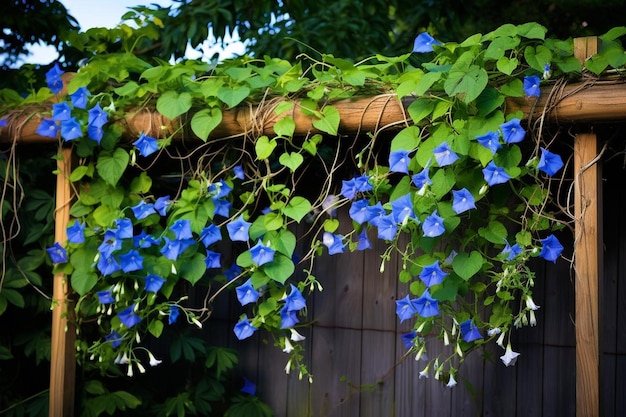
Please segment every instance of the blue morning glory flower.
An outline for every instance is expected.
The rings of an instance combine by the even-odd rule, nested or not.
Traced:
[[[101,257],[110,257],[114,251],[121,249],[122,243],[117,235],[117,230],[113,229],[108,229],[104,235],[103,242],[99,245],[98,250]]]
[[[397,224],[392,213],[387,215],[383,216],[378,220],[377,228],[378,226],[378,238],[389,241],[394,240],[397,232]]]
[[[359,235],[358,239],[357,250],[361,251],[362,250],[370,249],[372,246],[370,241],[368,238],[367,233],[367,229],[363,229]]]
[[[58,134],[59,127],[54,120],[50,119],[43,119],[36,130],[36,134],[46,137],[56,138]]]
[[[52,246],[46,249],[46,250],[50,257],[52,262],[56,264],[56,263],[60,263],[67,262],[68,258],[67,257],[67,253],[64,247],[63,247],[56,241]]]
[[[4,118],[0,118],[0,127],[6,127],[8,123],[7,118],[8,117],[2,117]]]
[[[552,234],[546,238],[541,240],[542,245],[543,245],[539,256],[549,261],[556,263],[556,261],[559,257],[564,248],[557,238]]]
[[[116,272],[122,269],[121,265],[118,263],[114,256],[100,256],[100,257],[97,263],[97,268],[103,276],[111,275]]]
[[[423,170],[418,173],[413,175],[412,177],[412,181],[418,189],[422,189],[425,185],[429,185],[433,183],[429,177],[429,168],[425,167]]]
[[[477,137],[476,138],[479,144],[491,151],[492,155],[496,153],[501,147],[499,140],[499,133],[492,131]]]
[[[247,242],[249,237],[248,234],[249,229],[252,223],[248,222],[244,220],[243,215],[240,216],[240,217],[233,221],[227,224],[227,228],[229,236],[232,241],[240,241]]]
[[[232,205],[232,203],[227,200],[225,200],[221,198],[213,197],[212,200],[214,204],[214,214],[217,215],[228,218],[230,215],[230,209]]]
[[[122,335],[118,332],[114,330],[109,334],[105,336],[106,341],[111,343],[113,349],[117,349],[121,344],[122,339],[123,339]]]
[[[397,150],[391,152],[389,156],[389,172],[396,172],[408,174],[408,169],[410,161],[409,151],[405,150]]]
[[[465,188],[459,190],[453,190],[453,203],[452,207],[455,212],[459,214],[468,210],[476,208],[475,204],[475,200],[472,194]]]
[[[126,253],[119,256],[122,269],[125,273],[141,270],[143,269],[143,258],[137,250],[131,250]]]
[[[551,75],[551,68],[549,63],[545,63],[547,64],[544,64],[544,70],[542,76],[544,80],[547,80]]]
[[[63,81],[61,76],[64,72],[59,67],[56,62],[55,65],[49,70],[45,74],[46,78],[46,82],[48,87],[52,92],[54,94],[58,94],[63,88]]]
[[[441,284],[446,276],[449,274],[440,269],[439,261],[435,261],[432,265],[424,266],[419,276],[419,277],[424,283],[428,288],[435,285]]]
[[[232,280],[240,275],[242,271],[241,267],[233,263],[228,269],[224,271],[224,274],[229,281]]]
[[[485,180],[489,186],[505,183],[511,178],[505,171],[502,167],[496,166],[494,162],[492,161],[482,170]]]
[[[540,78],[534,74],[533,76],[528,76],[524,77],[523,84],[523,90],[527,97],[539,97],[541,92],[540,87]]]
[[[438,300],[432,298],[428,290],[425,290],[423,294],[417,299],[412,301],[414,307],[417,312],[421,317],[426,318],[435,316],[439,314],[438,305]]]
[[[94,125],[88,125],[87,131],[88,137],[89,138],[95,141],[99,144],[100,144],[104,134],[104,129],[103,131],[102,127],[98,127]]]
[[[402,196],[398,198],[391,202],[392,210],[392,214],[394,219],[396,223],[403,223],[406,219],[411,218],[416,218],[413,209],[413,205],[410,193]]]
[[[368,210],[369,203],[367,199],[362,199],[353,202],[349,210],[350,218],[359,224],[363,224],[369,220],[370,213]]]
[[[341,193],[344,197],[351,200],[355,197],[357,190],[356,183],[354,179],[350,179],[352,180],[342,180],[342,184]]]
[[[460,324],[461,334],[462,338],[465,342],[470,343],[476,340],[483,338],[478,329],[471,319],[469,319]]]
[[[275,253],[275,251],[269,247],[263,244],[263,242],[259,239],[256,245],[252,247],[249,251],[251,255],[252,261],[259,266],[273,261]]]
[[[169,195],[168,196],[164,196],[157,199],[154,204],[154,209],[162,216],[166,216],[166,212],[168,207],[172,204],[172,202]]]
[[[150,203],[146,203],[146,202],[142,200],[136,205],[131,208],[137,220],[141,220],[147,217],[152,214],[157,214],[154,208],[154,204]]]
[[[148,248],[155,245],[158,245],[160,241],[160,238],[156,238],[145,231],[143,229],[139,235],[133,237],[133,246],[136,248]]]
[[[250,303],[254,303],[258,300],[259,296],[259,292],[255,290],[251,283],[249,278],[245,283],[237,287],[236,288],[236,295],[238,300],[242,306],[246,305]]]
[[[289,311],[298,311],[306,307],[306,300],[303,296],[301,292],[297,287],[290,283],[290,290],[291,288],[290,294],[285,297],[285,308]]]
[[[526,132],[521,126],[519,118],[514,118],[509,121],[499,126],[503,134],[504,142],[508,144],[517,143],[521,142],[525,137]]]
[[[160,277],[156,275],[152,274],[145,277],[145,285],[144,289],[148,292],[157,293],[161,288],[166,281],[166,280],[161,277]]]
[[[233,189],[227,183],[222,180],[218,181],[218,182],[210,184],[208,188],[209,193],[213,196],[217,198],[223,198],[228,196]]]
[[[73,107],[83,109],[85,109],[87,104],[88,98],[90,96],[90,92],[84,86],[77,89],[74,93],[70,94],[71,99]]]
[[[371,205],[367,207],[369,220],[370,223],[375,226],[378,226],[379,221],[382,217],[386,215],[386,212],[382,205],[382,204],[379,200],[375,205]]]
[[[127,328],[131,328],[140,322],[142,319],[134,313],[135,303],[120,312],[117,315],[121,323],[125,325]]]
[[[255,384],[244,377],[244,385],[241,389],[240,391],[249,394],[253,396],[256,394],[256,384]]]
[[[169,229],[174,233],[176,240],[192,239],[191,223],[190,220],[185,219],[176,220]]]
[[[506,242],[505,248],[501,251],[501,255],[505,256],[506,260],[508,261],[512,260],[522,252],[522,251],[521,247],[517,243],[512,246],[510,245],[508,241],[504,241]]]
[[[299,321],[296,311],[291,311],[287,309],[287,305],[281,309],[280,314],[281,320],[281,324],[280,329],[287,329],[291,328],[296,325]]]
[[[362,174],[362,175],[354,178],[355,185],[358,192],[367,192],[373,190],[373,186],[369,181],[371,177],[365,174]]]
[[[164,246],[160,251],[166,258],[174,261],[190,246],[196,242],[192,239],[174,240],[169,240],[168,238],[164,238],[165,242]]]
[[[438,164],[441,167],[449,165],[453,163],[459,159],[458,155],[450,148],[446,141],[440,144],[440,145],[433,149],[433,153]]]
[[[81,127],[79,123],[72,117],[68,119],[61,122],[61,128],[60,126],[61,133],[61,137],[66,141],[71,141],[75,139],[80,138],[82,135]]]
[[[422,32],[415,38],[413,52],[418,53],[425,53],[434,51],[433,46],[436,45],[440,45],[440,42],[434,39],[430,34],[426,32]]]
[[[110,304],[115,302],[115,300],[112,294],[112,290],[110,289],[108,290],[96,292],[99,300],[99,303],[104,304]]]
[[[133,144],[139,151],[140,155],[146,157],[159,150],[159,148],[157,139],[146,135],[143,132],[140,136]]]
[[[240,179],[240,180],[244,180],[245,178],[245,174],[243,169],[241,165],[238,165],[233,168],[233,173],[234,177]]]
[[[247,317],[237,323],[234,327],[234,332],[237,338],[241,340],[245,339],[253,335],[258,329],[258,328],[251,325]]]
[[[207,269],[216,268],[221,268],[221,253],[216,252],[208,250],[207,251],[205,260],[205,264],[207,268]]]
[[[561,169],[564,165],[560,155],[551,152],[541,147],[541,155],[539,163],[537,167],[540,170],[546,173],[547,175],[552,176]]]
[[[413,317],[417,312],[413,303],[410,299],[408,294],[406,297],[396,301],[396,313],[400,320],[402,322]]]
[[[108,119],[108,113],[101,108],[99,103],[96,103],[95,106],[88,110],[88,126],[95,126],[100,128],[107,123]]]
[[[65,102],[60,103],[56,103],[52,105],[52,119],[55,121],[65,121],[70,119],[71,115],[71,107]]]
[[[177,320],[179,316],[180,313],[179,308],[177,305],[171,305],[169,310],[169,314],[168,323],[170,325],[174,324]]]
[[[133,238],[133,228],[132,221],[128,218],[122,218],[114,220],[117,227],[116,236],[121,239],[129,238]]]
[[[343,236],[335,234],[328,232],[324,232],[322,242],[328,249],[330,255],[332,255],[344,252],[345,246],[343,242]]]
[[[415,330],[408,332],[401,335],[401,339],[403,342],[406,348],[409,349],[413,347],[414,345],[414,341],[417,336],[417,334]]]
[[[214,243],[222,240],[222,236],[219,228],[215,224],[211,224],[204,228],[200,234],[200,238],[203,244],[207,247]]]
[[[77,244],[84,243],[85,239],[84,233],[86,226],[77,219],[76,219],[73,225],[67,227],[67,234],[68,242]]]
[[[437,214],[437,209],[432,214],[425,219],[422,225],[423,233],[424,231],[424,236],[429,237],[436,237],[441,235],[445,232],[445,228],[443,224],[444,219]]]

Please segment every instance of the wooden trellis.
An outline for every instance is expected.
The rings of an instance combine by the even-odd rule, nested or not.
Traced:
[[[576,237],[575,242],[576,344],[576,412],[579,417],[599,416],[599,343],[598,284],[602,266],[601,236],[602,224],[598,208],[600,197],[600,171],[598,161],[598,139],[591,129],[577,134],[574,141],[574,180]],[[596,81],[567,85],[558,91],[544,86],[540,99],[508,98],[506,105],[507,112],[522,110],[525,118],[543,117],[546,123],[591,125],[600,122],[620,122],[626,120],[626,83],[620,80]],[[73,347],[75,331],[69,328],[68,314],[73,310],[68,296],[70,289],[64,275],[55,275],[54,280],[50,394],[50,417],[70,417],[74,415],[75,364]],[[405,109],[411,98],[400,100],[395,95],[380,95],[373,97],[363,97],[336,102],[332,104],[339,111],[341,122],[339,129],[341,134],[353,134],[404,126],[411,123]],[[294,135],[303,136],[315,131],[310,116],[303,114],[297,104],[291,113],[277,116],[266,108],[244,107],[224,111],[222,123],[211,133],[214,137],[237,136],[253,131],[258,134],[273,134],[273,125],[282,117],[292,116],[296,124]],[[55,219],[56,241],[65,242],[65,232],[70,220],[69,209],[72,197],[68,176],[71,171],[72,148],[60,146],[59,155]],[[119,122],[126,138],[135,138],[142,132],[155,137],[167,136],[180,129],[181,120],[170,121],[155,112],[143,110]],[[38,115],[15,115],[9,128],[0,130],[0,141],[4,142],[56,144],[57,140],[38,136],[35,132],[42,118]],[[597,52],[597,37],[575,39],[575,53],[581,61]],[[193,137],[190,132],[181,129],[178,138]]]

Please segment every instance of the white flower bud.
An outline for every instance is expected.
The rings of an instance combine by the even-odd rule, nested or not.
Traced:
[[[306,338],[295,330],[296,329],[291,328],[290,330],[291,334],[291,340],[295,342],[297,342],[305,340]]]

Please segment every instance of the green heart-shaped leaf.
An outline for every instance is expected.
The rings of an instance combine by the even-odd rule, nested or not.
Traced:
[[[481,254],[477,251],[473,251],[469,254],[465,253],[461,253],[455,256],[452,265],[454,271],[458,276],[467,281],[481,269],[483,264],[484,260]]]
[[[261,136],[257,141],[255,145],[255,149],[257,156],[257,160],[263,160],[268,158],[272,153],[275,148],[276,148],[277,144],[275,139],[270,140],[267,136]]]
[[[203,109],[193,115],[191,122],[191,128],[194,134],[202,140],[206,142],[210,133],[222,122],[222,111],[218,108],[213,108],[209,109]]]
[[[289,153],[284,153],[279,156],[279,161],[282,165],[287,167],[293,172],[302,164],[304,159],[301,154],[294,152]]]

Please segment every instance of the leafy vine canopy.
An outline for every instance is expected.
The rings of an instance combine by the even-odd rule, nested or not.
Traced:
[[[513,329],[537,322],[532,292],[535,276],[528,263],[534,257],[557,263],[564,248],[554,233],[570,221],[554,204],[551,188],[565,177],[567,159],[553,149],[553,143],[520,112],[506,111],[509,97],[535,102],[547,86],[624,67],[626,56],[619,40],[626,28],[616,28],[602,36],[603,52],[582,64],[573,55],[572,41],[546,38],[546,28],[536,23],[503,26],[490,33],[473,35],[459,43],[438,41],[426,32],[416,36],[414,50],[395,57],[377,55],[356,63],[330,55],[303,54],[294,62],[268,57],[243,57],[214,64],[199,61],[149,62],[133,55],[133,33],[118,32],[126,51],[97,54],[68,79],[58,64],[46,73],[47,84],[24,98],[12,93],[3,94],[3,129],[15,129],[32,107],[28,120],[39,120],[35,133],[72,148],[77,161],[68,177],[75,191],[66,239],[46,248],[55,271],[65,274],[77,296],[78,358],[104,370],[121,366],[129,376],[161,361],[143,345],[147,338],[159,338],[167,327],[186,323],[200,328],[210,317],[215,298],[232,289],[240,303],[240,316],[232,332],[243,340],[262,330],[273,334],[276,345],[288,354],[286,369],[310,379],[302,353],[303,335],[297,330],[307,322],[307,295],[323,290],[315,276],[314,261],[348,251],[371,251],[374,239],[385,243],[380,266],[381,273],[393,255],[402,261],[397,280],[407,284],[408,295],[396,301],[398,321],[413,323],[413,330],[403,336],[408,352],[425,359],[427,338],[437,338],[447,349],[445,356],[428,358],[420,376],[432,376],[453,387],[458,368],[468,352],[492,341],[502,347],[504,365],[514,365],[518,355],[509,342]],[[349,117],[338,105],[362,97],[380,97],[405,104],[407,117],[399,122],[348,132],[343,129]],[[205,295],[190,301],[190,286]],[[303,130],[299,123],[304,117],[309,123]]]

